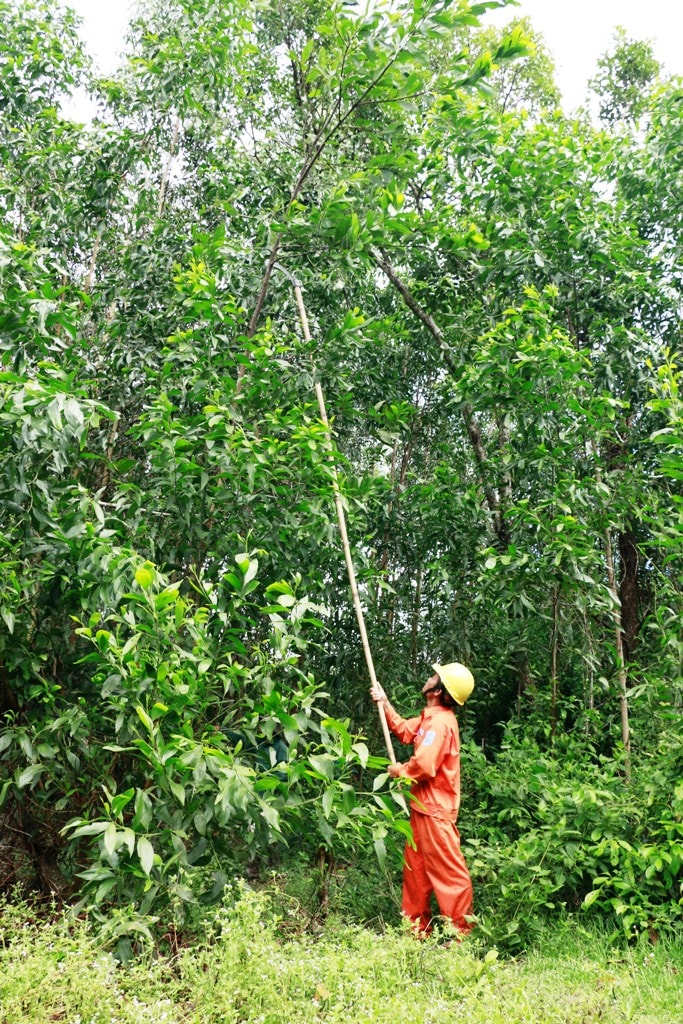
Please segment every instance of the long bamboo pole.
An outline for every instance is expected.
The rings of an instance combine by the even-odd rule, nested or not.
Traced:
[[[338,478],[335,454],[325,403],[323,391],[314,369],[314,387],[321,420],[326,429],[326,446],[331,468],[332,484],[338,522],[348,577],[370,680],[373,686],[379,685],[376,675],[357,584],[355,571],[346,526],[346,521]],[[306,310],[303,300],[301,282],[278,264],[277,267],[291,280],[293,287],[305,340],[310,344],[311,338]],[[397,763],[388,726],[383,702],[378,702],[377,706],[388,755],[391,762]]]

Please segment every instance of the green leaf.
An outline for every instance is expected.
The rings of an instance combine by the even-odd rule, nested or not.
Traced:
[[[117,845],[117,828],[115,822],[109,822],[105,830],[103,837],[103,845],[108,855],[110,856],[116,851]]]
[[[287,594],[292,594],[293,592],[290,584],[285,581],[278,581],[269,585],[266,589],[267,594],[271,592]]]
[[[155,576],[154,571],[151,567],[143,566],[137,569],[135,573],[135,580],[142,589],[147,589],[151,587],[154,581]]]
[[[370,756],[369,750],[366,744],[362,742],[358,742],[353,744],[352,748],[357,755],[363,768],[367,766],[369,756]]]
[[[48,406],[47,410],[50,421],[56,430],[60,431],[63,429],[63,425],[61,417],[61,403],[56,397]]]
[[[133,651],[140,641],[142,634],[136,633],[126,641],[121,651],[121,656],[124,660],[128,654]]]
[[[64,414],[67,421],[72,427],[78,428],[84,426],[84,418],[82,410],[78,402],[73,397],[68,397],[64,405]]]
[[[248,571],[250,563],[250,559],[248,553],[240,553],[234,556],[234,560],[240,569],[240,571],[244,574]]]
[[[179,802],[181,806],[184,806],[186,797],[185,787],[181,784],[175,781],[169,779],[168,782],[169,787],[175,798]]]
[[[329,820],[331,810],[334,803],[334,790],[330,788],[325,791],[322,798],[322,807],[325,818]]]
[[[95,906],[96,905],[103,901],[109,893],[116,885],[118,880],[116,876],[114,876],[101,882],[96,892],[94,899]]]
[[[266,821],[270,826],[272,828],[279,832],[281,829],[280,816],[276,808],[270,804],[262,803],[261,806],[261,814]]]
[[[111,811],[114,816],[118,817],[126,806],[132,800],[135,790],[131,788],[124,792],[116,795],[111,802]]]
[[[409,813],[409,809],[404,794],[392,789],[390,793],[392,799],[404,812]]]
[[[15,618],[13,613],[6,607],[2,607],[0,610],[0,614],[6,625],[10,634],[14,634]]]
[[[145,836],[139,836],[137,840],[137,851],[141,866],[146,875],[149,876],[153,867],[154,857],[154,849],[151,842]]]
[[[594,889],[587,894],[584,898],[583,902],[583,906],[587,908],[591,906],[595,901],[603,895],[602,890],[598,889]]]
[[[17,787],[21,789],[27,786],[46,770],[46,767],[42,764],[31,764],[23,770],[16,780]]]
[[[126,845],[130,856],[133,856],[135,848],[135,839],[136,841],[135,832],[130,828],[124,828],[119,834],[122,843]]]
[[[72,835],[75,838],[85,836],[89,836],[101,834],[107,828],[109,823],[100,821],[82,824],[73,830]]]
[[[153,810],[152,802],[148,793],[145,790],[137,789],[135,799],[135,819],[134,824],[138,823],[143,828],[148,828],[152,820]]]
[[[312,37],[305,44],[301,53],[301,66],[303,67],[307,64],[310,57],[313,51],[315,45],[315,41]]]
[[[4,806],[12,784],[12,780],[6,780],[0,789],[0,809]]]
[[[332,781],[334,777],[334,763],[329,755],[309,755],[309,761],[312,767],[322,776]]]
[[[150,734],[150,735],[154,735],[154,725],[152,720],[145,710],[138,704],[135,709],[140,720]]]

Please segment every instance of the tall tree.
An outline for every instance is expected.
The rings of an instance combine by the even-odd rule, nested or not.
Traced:
[[[662,69],[661,65],[655,57],[651,41],[630,39],[623,28],[618,27],[613,35],[613,48],[598,59],[597,74],[588,84],[599,102],[599,119],[607,126],[613,128],[619,125],[637,125],[641,118],[650,108],[652,93]]]

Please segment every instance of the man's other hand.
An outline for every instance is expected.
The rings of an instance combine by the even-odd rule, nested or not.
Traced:
[[[377,683],[371,687],[370,694],[372,698],[376,703],[387,702],[388,700],[385,692],[381,686]]]

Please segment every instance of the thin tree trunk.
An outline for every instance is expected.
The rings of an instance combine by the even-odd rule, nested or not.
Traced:
[[[612,614],[614,625],[620,699],[620,710],[622,741],[626,752],[627,759],[626,764],[627,776],[630,775],[629,755],[630,751],[630,732],[627,687],[628,681],[626,664],[624,655],[623,632],[620,601],[616,581],[610,532],[609,527],[604,533],[605,547],[605,554],[609,588],[613,603]]]
[[[586,699],[586,706],[590,711],[594,710],[595,705],[594,688],[595,671],[594,670],[594,650],[590,626],[585,608],[583,609],[584,629],[589,651],[589,661],[588,684]],[[586,724],[586,734],[589,730],[589,723],[587,719]]]
[[[559,611],[559,588],[556,584],[553,592],[552,603],[551,652],[551,737],[553,744],[556,736],[558,714],[558,671]]]
[[[181,126],[181,119],[179,115],[176,119],[170,148],[166,162],[163,169],[157,208],[157,217],[161,217],[168,187],[173,160],[176,154]]]
[[[383,548],[379,567],[383,573],[387,568],[389,557],[389,547],[390,539],[389,528],[387,524],[383,538]],[[393,445],[390,469],[390,487],[392,493],[394,488],[396,475],[396,467],[399,442],[397,438]],[[388,504],[387,509],[388,515],[391,515],[393,508],[393,498]]]
[[[498,426],[499,434],[498,443],[502,467],[502,480],[500,494],[501,513],[504,517],[505,511],[509,509],[512,503],[512,477],[509,468],[509,464],[504,461],[510,450],[510,429],[508,417],[506,413],[502,413],[498,418]]]
[[[632,526],[627,523],[625,530],[619,532],[618,543],[620,570],[619,591],[623,632],[624,656],[626,665],[632,660],[635,650],[640,622],[640,597],[638,577],[639,555],[636,539]]]
[[[92,288],[96,264],[101,246],[101,235],[98,235],[95,239],[90,262],[84,285],[84,292],[89,293]]]
[[[609,525],[604,531],[605,557],[608,580],[608,587],[612,600],[612,615],[614,626],[619,690],[621,729],[622,741],[626,755],[625,768],[627,781],[630,781],[630,732],[628,698],[627,691],[628,679],[623,639],[623,628],[621,604],[614,566],[613,551]],[[590,445],[596,461],[596,480],[601,484],[602,478],[600,467],[597,461],[598,451],[596,442],[591,440]]]
[[[420,563],[418,567],[416,581],[412,615],[411,630],[411,667],[413,671],[417,672],[417,656],[419,625],[423,576],[423,567]]]
[[[517,714],[521,716],[522,708],[522,702],[527,693],[531,692],[533,697],[535,697],[536,689],[532,675],[528,657],[528,652],[524,649],[520,649],[514,653],[513,659],[516,667],[518,684],[517,697]]]
[[[499,497],[487,478],[487,458],[481,435],[481,431],[472,408],[469,404],[464,403],[461,410],[466,430],[478,469],[481,484],[491,515],[498,546],[505,551],[510,544],[510,535],[503,517]],[[442,332],[431,315],[422,308],[409,289],[398,276],[387,254],[372,246],[370,251],[377,264],[399,293],[410,310],[427,328],[439,345],[443,361],[456,380],[461,376],[461,369],[456,362]]]

